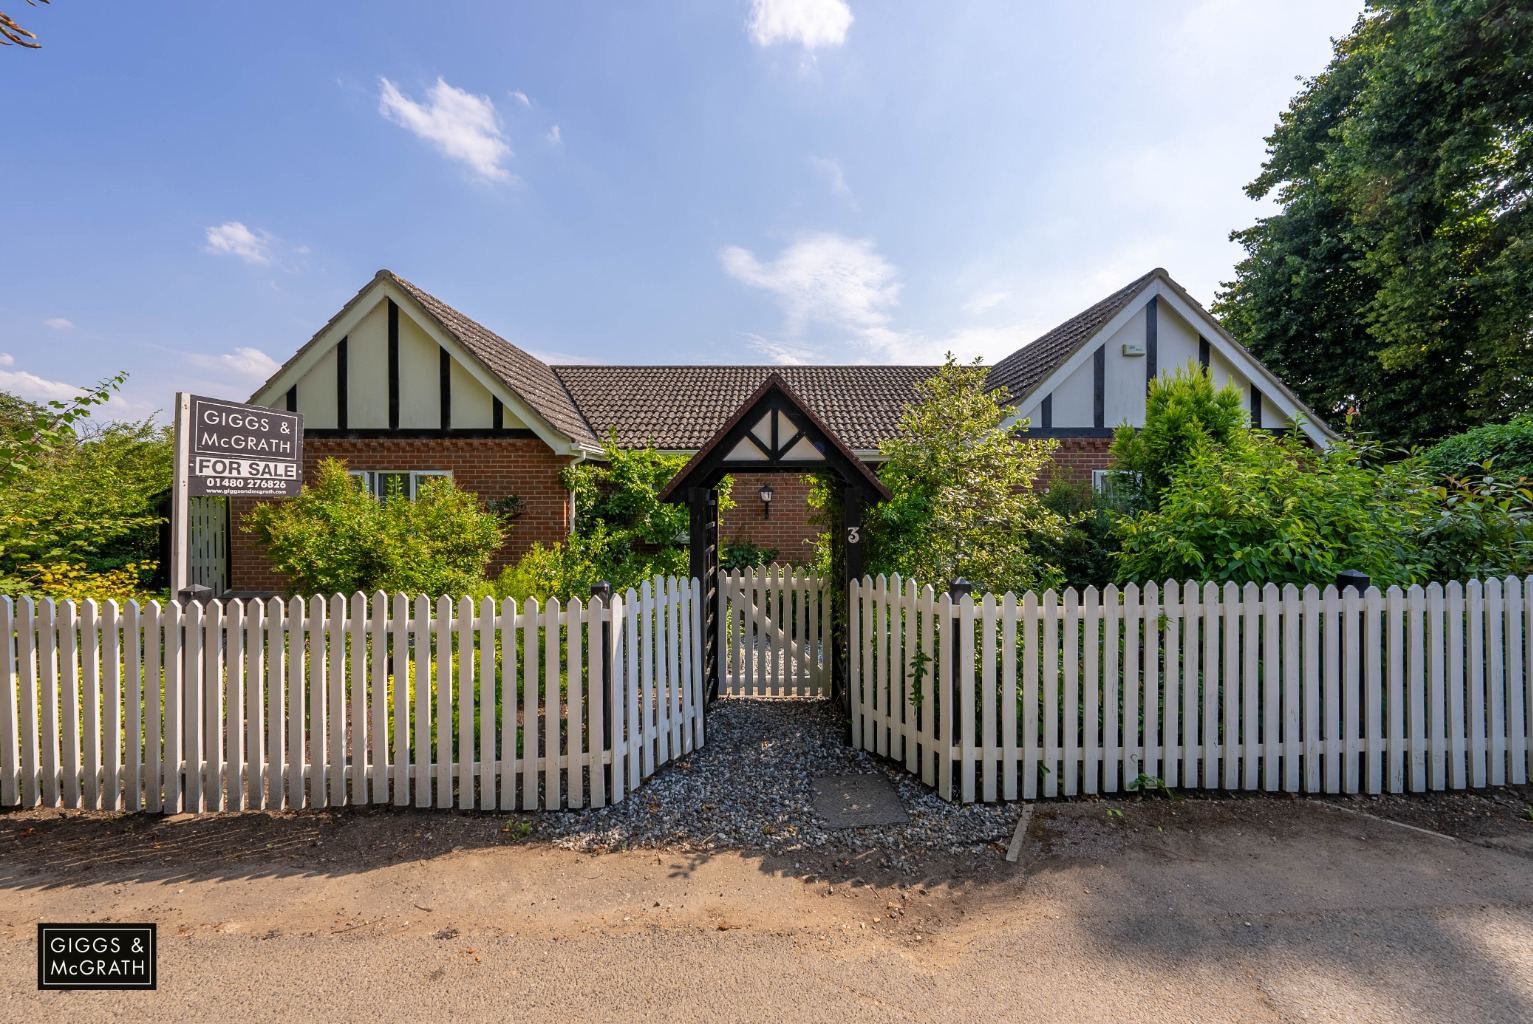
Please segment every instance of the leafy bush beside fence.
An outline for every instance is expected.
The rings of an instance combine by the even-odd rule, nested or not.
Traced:
[[[1173,584],[953,599],[905,580],[864,579],[851,588],[851,681],[854,743],[898,761],[948,799],[968,801],[1120,791],[1150,780],[1172,786],[1299,792],[1399,792],[1527,782],[1533,732],[1533,576],[1338,594],[1334,588]]]

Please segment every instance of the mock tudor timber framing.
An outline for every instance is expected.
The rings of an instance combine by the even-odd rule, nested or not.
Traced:
[[[324,385],[336,401],[335,427],[306,427],[306,436],[320,438],[492,436],[515,438],[536,437],[560,455],[582,458],[600,454],[600,445],[586,436],[572,437],[568,429],[555,424],[456,336],[388,271],[381,271],[251,396],[251,403],[300,412],[300,382],[326,355],[334,353],[337,366],[352,370],[357,365],[351,336],[362,320],[380,307],[384,308],[386,338],[386,394],[382,395],[387,425],[361,426],[355,413],[356,389],[348,385],[349,372]],[[430,381],[417,382],[432,392],[436,407],[433,425],[401,426],[404,387],[400,338],[402,314],[437,348]],[[462,427],[450,426],[456,402],[451,380],[453,366],[490,394],[491,425]],[[512,415],[520,422],[512,428],[503,426]]]
[[[862,511],[867,503],[890,499],[891,493],[872,471],[792,390],[782,376],[773,371],[661,491],[659,501],[689,506],[690,574],[703,582],[704,672],[710,700],[717,696],[719,685],[718,661],[720,616],[717,583],[719,564],[718,483],[733,473],[829,473],[841,482],[843,522],[835,538],[833,562],[840,570],[832,584],[834,599],[844,600],[848,582],[863,575]],[[845,671],[841,662],[846,640],[832,627],[832,699],[845,701]]]

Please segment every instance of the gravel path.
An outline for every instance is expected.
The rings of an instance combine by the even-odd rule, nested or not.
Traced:
[[[815,849],[883,852],[882,866],[913,871],[915,860],[928,853],[977,851],[990,843],[1009,841],[1019,813],[1020,804],[955,805],[941,799],[904,770],[845,744],[841,718],[827,700],[735,698],[718,699],[709,710],[705,748],[661,769],[618,807],[540,815],[533,819],[537,834],[563,847],[590,852],[629,848],[665,848],[685,851],[744,849],[783,853]],[[829,830],[812,809],[813,777],[855,774],[881,775],[893,784],[911,820],[907,824]]]

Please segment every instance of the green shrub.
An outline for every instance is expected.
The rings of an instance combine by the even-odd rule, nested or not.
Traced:
[[[749,542],[731,542],[723,544],[720,562],[720,569],[728,571],[768,565],[776,560],[778,553],[777,549],[764,548]]]
[[[547,546],[535,544],[513,565],[504,570],[495,582],[495,595],[518,600],[587,597],[593,584],[605,579],[617,591],[639,586],[656,575],[686,576],[690,565],[687,538],[689,512],[685,505],[661,504],[656,495],[687,462],[687,457],[657,453],[653,448],[625,449],[617,446],[615,436],[606,443],[605,461],[588,461],[565,469],[563,480],[574,496],[576,527],[568,540]],[[720,512],[731,507],[729,480],[719,486]]]
[[[678,546],[689,527],[689,514],[686,505],[659,503],[657,494],[688,462],[687,456],[662,454],[649,447],[638,449],[619,448],[614,434],[605,444],[605,461],[587,461],[568,467],[562,474],[563,483],[571,490],[575,508],[575,535],[603,533],[626,540],[631,546]]]
[[[504,532],[498,517],[482,509],[476,496],[457,488],[450,478],[434,478],[422,484],[414,501],[398,493],[377,499],[358,486],[339,459],[321,461],[314,486],[305,486],[299,496],[278,503],[258,505],[246,518],[243,529],[254,534],[270,556],[273,567],[287,577],[290,594],[374,592],[378,590],[432,595],[481,593],[486,589],[483,573],[491,555],[502,543]]]
[[[1081,589],[1090,586],[1102,587],[1116,579],[1116,569],[1113,557],[1119,546],[1113,527],[1116,516],[1131,510],[1138,491],[1127,492],[1119,487],[1098,493],[1091,485],[1061,477],[1056,471],[1042,497],[1043,504],[1059,516],[1066,524],[1057,537],[1046,535],[1036,537],[1033,542],[1035,550],[1042,560],[1058,572],[1061,585]]]
[[[1179,467],[1187,464],[1211,445],[1231,449],[1242,448],[1250,434],[1243,396],[1232,384],[1215,390],[1209,370],[1192,362],[1168,375],[1155,378],[1149,384],[1144,425],[1139,431],[1127,424],[1117,427],[1111,451],[1116,469],[1136,474],[1144,503],[1153,509]]]
[[[1034,486],[1058,443],[1026,440],[1002,425],[1015,409],[1001,405],[985,385],[986,369],[977,363],[963,367],[950,354],[941,370],[918,387],[916,402],[905,409],[896,436],[879,444],[885,460],[879,474],[893,498],[867,509],[864,516],[865,567],[868,574],[897,573],[941,588],[957,577],[967,578],[978,591],[1020,590],[1057,584],[1060,575],[1034,551],[1040,540],[1057,540],[1066,524],[1064,519],[1045,505]],[[811,491],[811,506],[817,510],[817,521],[840,523],[835,487],[821,479]],[[826,539],[818,551],[821,569],[829,570],[830,549]]]
[[[158,559],[161,497],[171,488],[171,432],[151,422],[94,425],[84,413],[116,384],[78,404],[51,403],[45,408],[0,393],[0,479],[0,593],[82,598],[146,598]]]
[[[1533,574],[1533,487],[1523,484],[1515,485],[1490,478],[1427,486],[1437,504],[1432,515],[1421,525],[1413,542],[1426,565],[1427,578],[1441,581],[1482,577]],[[1435,474],[1435,470],[1422,469],[1422,475]]]
[[[1119,573],[1136,581],[1175,579],[1326,585],[1342,568],[1363,571],[1379,586],[1533,573],[1533,489],[1490,480],[1442,485],[1419,457],[1380,464],[1380,451],[1372,446],[1341,441],[1325,452],[1313,452],[1296,433],[1277,438],[1255,433],[1241,450],[1210,447],[1177,471],[1158,508],[1121,519],[1115,529],[1123,547],[1116,557]]]
[[[1411,538],[1433,514],[1437,502],[1408,463],[1373,469],[1363,464],[1364,448],[1343,442],[1324,452],[1314,452],[1297,433],[1278,437],[1253,432],[1240,447],[1200,446],[1189,462],[1176,469],[1156,508],[1120,519],[1116,529],[1122,547],[1116,558],[1121,576],[1134,581],[1194,580],[1328,584],[1342,568],[1366,572],[1379,586],[1408,583],[1428,575],[1431,566]]]
[[[1523,416],[1508,423],[1485,425],[1445,439],[1429,448],[1423,453],[1426,463],[1438,478],[1455,476],[1465,480],[1490,475],[1505,481],[1533,480],[1533,417]]]
[[[631,587],[636,589],[656,575],[685,577],[689,568],[688,550],[678,545],[670,545],[650,551],[636,550],[628,538],[608,532],[604,527],[595,527],[566,541],[548,546],[536,543],[513,565],[505,569],[495,581],[494,592],[498,598],[511,597],[521,602],[535,596],[542,602],[554,597],[566,601],[573,597],[588,598],[593,585],[605,579],[617,593]]]

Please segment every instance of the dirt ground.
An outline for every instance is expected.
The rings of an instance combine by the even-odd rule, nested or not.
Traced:
[[[0,815],[0,1020],[353,1020],[1144,1020],[1533,1021],[1533,823],[1521,820],[1533,792],[1508,789],[1472,795],[1320,802],[1282,798],[1105,800],[1035,805],[1018,864],[1006,863],[1002,843],[977,854],[929,856],[916,876],[878,868],[878,852],[769,855],[745,850],[692,855],[649,850],[578,854],[533,839],[521,816],[382,810],[164,818],[31,811]],[[36,992],[37,921],[156,921],[160,931],[160,990],[140,993]]]

